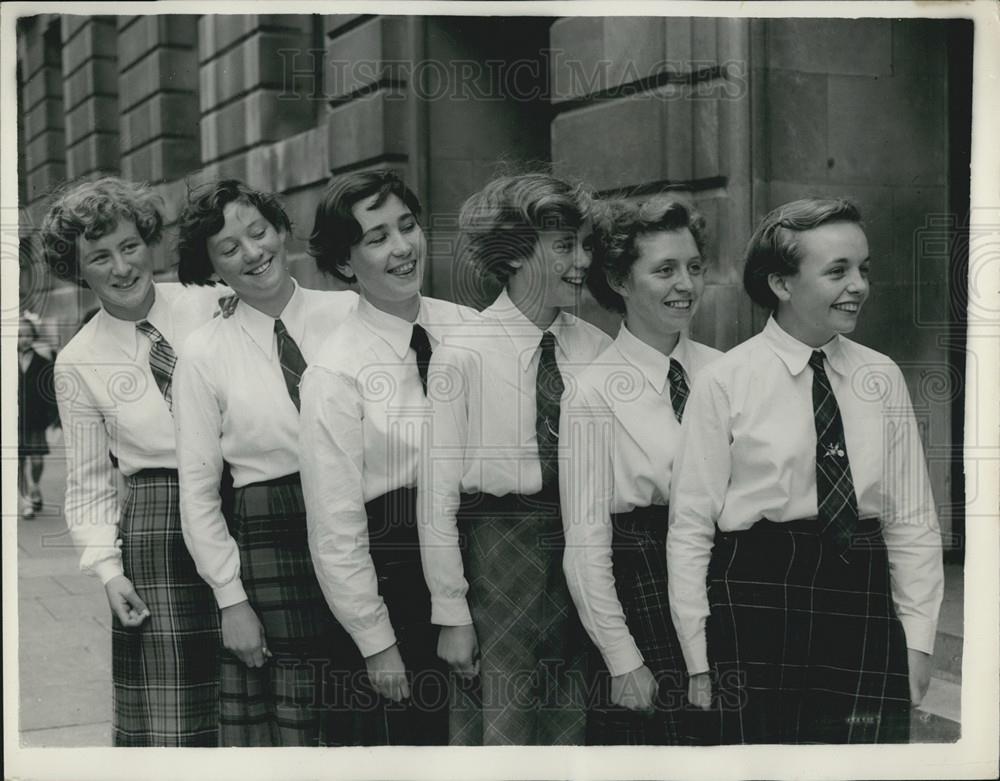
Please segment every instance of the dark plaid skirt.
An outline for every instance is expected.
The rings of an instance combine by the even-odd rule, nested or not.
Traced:
[[[564,544],[558,497],[550,495],[510,495],[499,498],[488,494],[464,495],[459,520],[464,538],[465,575],[469,583],[468,600],[481,651],[480,676],[472,683],[457,682],[453,690],[450,738],[451,745],[536,745],[581,744],[585,741],[587,691],[586,662],[590,645],[570,597],[562,569]]]
[[[886,549],[878,519],[861,520],[845,562],[819,534],[815,519],[776,524],[762,519],[747,531],[717,534],[708,574],[710,614],[707,624],[708,651],[714,677],[722,743],[872,743],[907,742],[909,735],[909,685],[905,635],[893,607]]]
[[[221,743],[225,746],[304,746],[352,744],[358,742],[351,698],[352,684],[359,676],[361,661],[353,642],[335,620],[320,589],[309,552],[304,504],[298,474],[236,488],[230,530],[239,547],[242,582],[250,603],[264,627],[267,645],[273,656],[262,668],[249,668],[233,654],[223,650],[221,669]]]
[[[218,613],[210,587],[199,576],[183,539],[179,511],[177,471],[169,469],[144,470],[127,478],[128,490],[122,509],[120,528],[123,570],[151,614],[138,628],[125,628],[112,616],[113,743],[117,746],[216,746],[218,742],[219,680],[218,658],[219,638]]]
[[[624,613],[626,624],[648,668],[658,681],[658,692],[654,714],[649,715],[610,704],[610,675],[597,649],[592,654],[592,695],[595,701],[588,714],[587,743],[593,745],[675,745],[682,742],[678,721],[686,702],[685,667],[669,611],[665,552],[667,525],[667,507],[655,505],[612,516],[612,561],[616,592]]]
[[[410,701],[399,703],[381,700],[381,717],[375,742],[391,745],[445,745],[448,741],[449,690],[447,665],[437,656],[438,629],[430,621],[430,596],[423,573],[416,522],[416,489],[401,488],[366,503],[369,529],[369,549],[377,574],[379,592],[385,602],[397,640],[397,645],[407,670],[411,691]]]

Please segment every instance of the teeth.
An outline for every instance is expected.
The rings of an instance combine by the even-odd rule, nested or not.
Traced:
[[[416,261],[415,260],[393,268],[388,272],[395,275],[404,275],[409,273],[416,267]]]
[[[569,284],[575,285],[579,285],[583,284],[583,278],[572,278],[562,277],[563,281]]]
[[[272,261],[268,259],[268,261],[246,273],[249,275],[260,275],[266,272],[270,267]]]
[[[836,309],[843,311],[854,313],[858,312],[860,308],[860,305],[856,303],[839,303],[832,306]]]
[[[666,306],[671,308],[684,309],[690,309],[692,301],[669,301],[671,302],[666,302]]]

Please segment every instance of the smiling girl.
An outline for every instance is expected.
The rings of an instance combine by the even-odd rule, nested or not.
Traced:
[[[328,610],[314,572],[307,544],[305,512],[299,475],[299,378],[324,341],[357,305],[355,293],[300,289],[289,273],[285,245],[292,225],[277,199],[233,179],[210,183],[193,193],[180,219],[180,281],[201,286],[217,275],[231,287],[237,302],[189,338],[186,354],[177,367],[175,402],[184,536],[201,575],[212,588],[220,613],[223,642],[221,744],[246,746],[307,745],[350,742],[343,711],[335,707],[332,670],[350,668],[350,642]],[[223,515],[220,490],[224,464],[230,465],[235,492],[231,522]]]
[[[496,301],[483,312],[485,323],[436,350],[429,383],[434,415],[427,479],[421,482],[420,519],[421,549],[432,602],[432,622],[441,626],[438,653],[466,683],[453,693],[451,743],[470,745],[541,745],[582,743],[584,739],[586,637],[573,610],[562,569],[563,539],[559,497],[559,407],[571,370],[587,365],[611,342],[604,333],[568,312],[579,303],[591,254],[590,196],[585,190],[543,173],[497,178],[465,202],[458,222],[479,274],[492,276],[505,286]]]
[[[598,227],[595,260],[587,281],[597,301],[625,317],[614,343],[579,375],[575,393],[564,401],[560,431],[568,446],[569,460],[561,476],[566,578],[582,622],[599,652],[593,689],[599,698],[588,716],[588,744],[677,744],[684,735],[678,717],[684,703],[684,666],[669,614],[664,550],[672,468],[680,437],[680,424],[691,381],[722,353],[689,339],[687,332],[705,288],[704,219],[679,202],[656,198],[639,205],[621,202],[608,205]]]
[[[420,204],[415,194],[389,169],[343,175],[330,181],[317,208],[310,249],[320,269],[359,286],[359,306],[326,344],[303,378],[300,438],[310,546],[322,587],[331,609],[353,638],[365,661],[369,682],[380,697],[381,722],[374,740],[392,745],[446,744],[448,736],[447,671],[435,655],[437,632],[430,622],[431,606],[421,567],[416,526],[416,484],[428,421],[427,368],[431,353],[460,329],[472,326],[479,317],[472,309],[420,295],[427,260],[427,245],[420,223]]]
[[[890,358],[847,339],[869,295],[870,250],[856,207],[843,199],[808,199],[785,204],[766,216],[747,245],[743,283],[752,299],[773,312],[762,333],[730,351],[697,378],[687,406],[671,496],[667,557],[671,609],[689,673],[689,696],[698,707],[718,709],[722,743],[830,743],[903,742],[909,738],[909,711],[926,693],[943,582],[940,535],[916,423],[902,373]]]
[[[81,567],[102,579],[112,613],[113,744],[117,746],[215,746],[218,738],[218,619],[212,608],[211,593],[198,575],[182,538],[178,496],[177,456],[172,415],[175,411],[173,365],[189,333],[213,317],[220,289],[186,290],[179,284],[153,282],[153,249],[163,234],[159,200],[147,186],[107,177],[69,186],[59,194],[43,222],[41,234],[46,260],[56,275],[93,291],[102,306],[57,356],[55,386],[66,445],[67,475],[64,514],[73,540],[82,550]],[[128,490],[119,509],[115,471],[124,475]]]

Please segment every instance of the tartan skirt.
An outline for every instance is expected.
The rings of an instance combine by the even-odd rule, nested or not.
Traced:
[[[669,610],[665,553],[667,526],[667,506],[654,505],[635,509],[631,512],[612,515],[612,564],[616,592],[624,613],[626,624],[648,668],[657,680],[658,688],[654,714],[649,715],[610,704],[610,675],[596,647],[592,656],[592,695],[595,699],[587,719],[587,743],[593,745],[675,745],[682,742],[678,722],[686,702],[685,666]]]
[[[397,641],[398,649],[407,670],[411,693],[409,701],[397,703],[380,698],[381,714],[374,742],[390,745],[444,745],[448,743],[449,715],[448,667],[437,655],[438,629],[431,622],[430,595],[422,569],[416,518],[416,489],[404,487],[390,492],[366,503],[369,533],[369,551],[376,569],[379,592],[385,602]]]
[[[350,692],[361,668],[361,659],[351,639],[332,616],[316,577],[308,545],[305,510],[299,475],[295,474],[235,489],[230,531],[239,548],[242,582],[250,604],[264,627],[266,642],[272,656],[261,668],[250,668],[226,649],[221,654],[221,744],[225,746],[293,746],[348,745],[358,742]]]
[[[708,572],[709,615],[706,631],[722,743],[884,743],[908,741],[910,709],[907,654],[904,631],[893,607],[887,553],[878,519],[860,520],[845,562],[819,532],[816,519],[780,523],[762,520],[746,531],[717,534]]]
[[[564,542],[558,495],[542,493],[529,496],[514,494],[498,497],[487,494],[464,495],[459,515],[460,529],[464,538],[465,575],[469,583],[468,601],[480,648],[480,676],[470,683],[457,678],[453,691],[450,736],[451,745],[532,745],[583,744],[586,728],[588,639],[580,623],[565,581],[562,566]]]
[[[127,491],[119,523],[123,570],[151,614],[138,628],[125,628],[112,614],[113,742],[115,746],[216,746],[218,742],[219,698],[219,673],[218,664],[219,634],[218,613],[211,590],[198,574],[183,539],[180,520],[177,471],[151,468],[127,477]]]

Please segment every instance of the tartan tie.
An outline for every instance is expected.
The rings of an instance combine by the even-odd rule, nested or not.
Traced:
[[[157,329],[147,320],[141,320],[136,325],[136,330],[148,337],[152,344],[149,353],[149,365],[154,379],[172,414],[172,375],[177,359],[176,354],[170,344]]]
[[[843,425],[837,401],[824,368],[824,352],[817,350],[811,354],[809,364],[813,371],[812,395],[817,439],[816,452],[816,475],[818,516],[822,534],[832,541],[840,557],[846,561],[846,552],[851,543],[858,520],[858,507],[847,452]]]
[[[298,346],[286,329],[281,320],[277,319],[274,326],[274,331],[276,336],[279,361],[288,393],[297,410],[300,410],[299,383],[307,365]]]
[[[668,370],[668,378],[670,385],[670,396],[676,419],[680,424],[689,394],[689,388],[683,368],[679,362],[671,357]]]
[[[409,346],[416,352],[416,361],[422,387],[425,397],[427,394],[427,382],[429,362],[432,354],[432,350],[428,335],[423,327],[415,323],[412,330]]]
[[[542,477],[542,489],[558,489],[558,446],[561,396],[564,390],[564,384],[555,355],[555,336],[547,330],[543,335],[540,343],[541,351],[536,378],[536,432]]]

